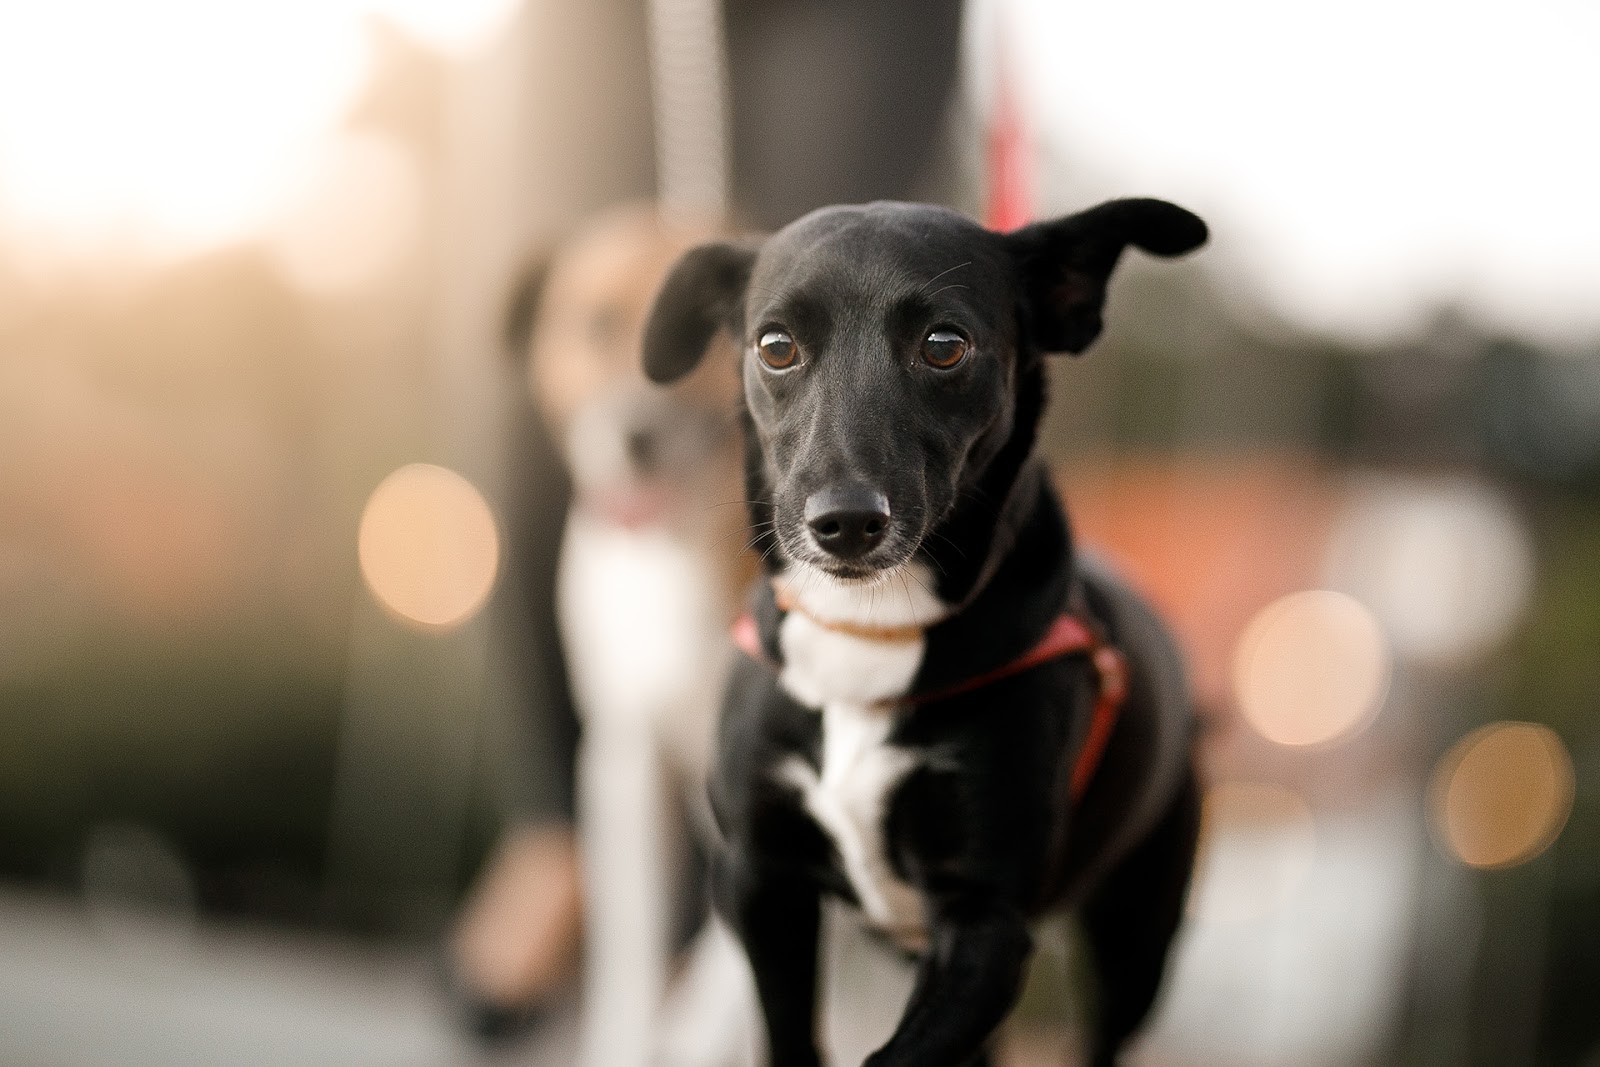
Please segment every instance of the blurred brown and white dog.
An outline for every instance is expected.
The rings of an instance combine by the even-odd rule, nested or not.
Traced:
[[[579,835],[583,853],[585,918],[583,1063],[588,1067],[640,1067],[677,1058],[662,1043],[708,1041],[745,1042],[742,959],[718,931],[705,931],[691,948],[685,972],[672,981],[675,902],[692,834],[710,827],[705,788],[721,691],[731,654],[726,634],[753,566],[744,545],[736,358],[710,359],[672,391],[652,386],[641,373],[641,334],[653,297],[670,266],[686,249],[717,234],[717,226],[667,222],[649,205],[631,205],[606,212],[562,245],[549,265],[532,307],[528,367],[534,397],[570,474],[574,498],[562,542],[557,607],[569,674],[584,731],[578,763]],[[697,1063],[738,1061],[744,1053],[731,1047],[718,1059],[704,1046],[692,1051]]]

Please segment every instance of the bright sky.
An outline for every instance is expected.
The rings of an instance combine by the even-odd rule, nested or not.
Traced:
[[[1078,169],[1085,196],[1144,194],[1173,198],[1209,217],[1216,235],[1211,262],[1260,291],[1269,305],[1300,322],[1363,336],[1382,336],[1411,327],[1444,301],[1460,300],[1483,320],[1557,341],[1600,337],[1600,6],[1589,0],[1358,0],[1315,4],[1265,0],[1117,0],[1113,3],[1001,0],[1008,4],[1038,135]]]
[[[171,257],[259,231],[323,166],[329,136],[370,73],[368,19],[381,19],[444,53],[469,51],[498,30],[518,7],[513,0],[0,0],[0,232],[39,259],[102,255],[111,250],[137,257]]]
[[[1358,0],[1313,4],[1268,0],[1070,0],[971,0],[974,26],[988,25],[997,4],[1006,4],[1038,135],[1075,170],[1074,198],[1139,193],[1175,198],[1206,215],[1217,235],[1207,261],[1293,320],[1357,335],[1380,336],[1406,330],[1451,300],[1487,322],[1555,340],[1600,336],[1600,9],[1592,0]],[[0,232],[43,256],[107,246],[176,254],[260,231],[320,166],[328,136],[369,70],[364,19],[385,18],[444,50],[469,48],[505,24],[517,0],[0,0]]]

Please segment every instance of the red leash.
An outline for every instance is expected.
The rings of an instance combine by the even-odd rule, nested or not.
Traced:
[[[1101,642],[1090,627],[1074,614],[1062,613],[1055,620],[1038,642],[1018,657],[993,670],[937,691],[903,698],[900,703],[915,706],[964,694],[1064,656],[1082,653],[1089,655],[1098,675],[1098,694],[1085,740],[1071,772],[1071,795],[1074,802],[1080,800],[1093,778],[1106,749],[1127,693],[1128,683],[1126,659],[1115,647]],[[750,658],[771,665],[762,649],[757,625],[752,615],[746,612],[735,621],[730,632],[736,646]]]

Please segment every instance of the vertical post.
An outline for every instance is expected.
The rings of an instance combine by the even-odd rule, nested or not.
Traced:
[[[729,208],[729,110],[727,100],[727,56],[720,0],[648,0],[658,199],[664,215],[691,218],[725,219]]]

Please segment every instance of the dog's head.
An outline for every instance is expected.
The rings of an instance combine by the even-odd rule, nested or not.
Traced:
[[[633,526],[670,520],[678,510],[698,520],[708,492],[727,499],[726,473],[736,436],[738,382],[731,358],[710,360],[670,391],[652,387],[641,372],[638,353],[652,298],[674,262],[688,249],[719,234],[715,226],[665,222],[650,204],[617,208],[598,217],[563,244],[544,267],[530,272],[513,302],[510,344],[527,355],[530,383],[538,406],[567,463],[579,503],[616,522]]]
[[[800,219],[762,243],[712,243],[691,250],[675,265],[654,306],[644,339],[645,370],[657,382],[671,382],[694,370],[720,328],[737,339],[752,438],[746,445],[755,523],[769,522],[782,558],[843,579],[872,579],[929,550],[964,502],[993,516],[1032,445],[1040,401],[1041,355],[1082,352],[1098,336],[1107,281],[1127,245],[1168,257],[1187,252],[1206,240],[1205,223],[1182,208],[1156,199],[1111,201],[1079,214],[1000,235],[942,207],[889,203],[823,209]]]

